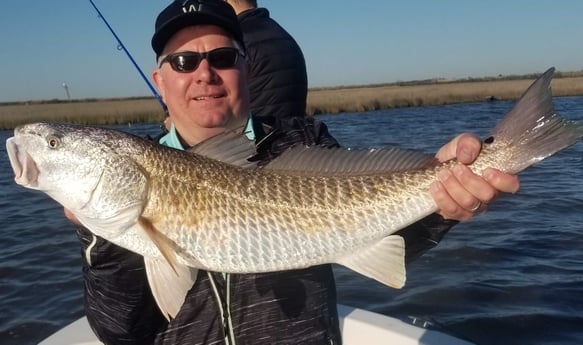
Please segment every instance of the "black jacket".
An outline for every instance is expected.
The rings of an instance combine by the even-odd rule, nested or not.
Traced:
[[[146,277],[142,257],[96,236],[81,228],[78,233],[85,251],[84,271],[86,315],[91,326],[101,341],[107,344],[172,344],[229,345],[225,341],[225,335],[234,335],[237,345],[287,344],[292,345],[325,345],[341,343],[336,306],[336,291],[331,265],[324,265],[298,270],[256,274],[223,274],[200,271],[194,286],[187,295],[185,303],[176,317],[169,323],[162,317],[151,294]],[[296,143],[336,146],[337,142],[328,133],[325,125],[311,118],[270,119],[273,127],[264,125],[260,119],[254,119],[255,131],[259,139],[267,137],[258,148],[259,165],[265,164],[288,147]],[[405,238],[408,261],[435,245],[454,223],[445,221],[437,215],[433,215],[399,232]]]
[[[268,10],[264,8],[258,8],[245,11],[239,14],[238,18],[242,29],[247,58],[250,66],[249,83],[251,99],[251,113],[261,117],[276,114],[280,118],[288,118],[292,116],[305,116],[308,81],[305,62],[303,54],[299,46],[290,34],[275,21],[270,18]]]

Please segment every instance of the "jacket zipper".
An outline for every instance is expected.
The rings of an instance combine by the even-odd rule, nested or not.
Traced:
[[[234,333],[230,311],[230,275],[225,273],[226,295],[226,300],[222,299],[214,278],[211,273],[207,271],[207,274],[212,287],[220,314],[222,318],[222,324],[223,330],[225,337],[225,345],[236,345]]]

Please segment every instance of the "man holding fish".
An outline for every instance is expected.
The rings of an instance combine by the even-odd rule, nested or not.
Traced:
[[[168,319],[158,309],[160,291],[151,291],[144,267],[143,257],[94,235],[82,227],[78,232],[85,251],[84,269],[86,313],[92,327],[100,339],[108,344],[341,344],[336,307],[336,294],[331,265],[327,264],[287,271],[245,274],[226,274],[201,270],[192,278],[195,284],[184,289],[183,303],[173,312],[167,311]],[[157,18],[152,44],[158,64],[152,76],[169,111],[170,131],[159,139],[160,144],[182,150],[188,149],[231,128],[244,127],[248,138],[258,143],[260,165],[268,165],[270,160],[294,144],[336,146],[336,141],[328,134],[324,124],[300,114],[296,118],[276,120],[273,126],[264,125],[263,120],[249,115],[249,99],[245,53],[241,31],[235,13],[226,2],[215,0],[172,1]],[[463,165],[459,164],[451,169],[443,169],[439,174],[439,180],[431,185],[431,193],[440,211],[398,232],[405,240],[408,262],[436,244],[456,221],[468,220],[486,208],[499,192],[517,192],[519,185],[517,177],[489,168],[480,177]],[[481,141],[473,135],[462,134],[440,149],[436,156],[440,162],[454,158],[465,164],[472,163],[481,150]],[[69,218],[75,221],[75,216],[66,211]]]

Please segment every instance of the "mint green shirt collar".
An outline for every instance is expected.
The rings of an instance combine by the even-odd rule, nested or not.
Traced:
[[[177,130],[172,123],[170,129],[167,134],[163,136],[159,139],[159,144],[176,149],[183,150],[185,149],[182,144],[176,131]],[[251,114],[249,114],[246,125],[245,126],[244,133],[249,140],[255,140],[256,137],[254,132],[253,125],[253,120]]]

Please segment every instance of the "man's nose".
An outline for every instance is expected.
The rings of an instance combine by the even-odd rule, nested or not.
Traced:
[[[194,72],[196,77],[197,82],[203,82],[210,83],[217,80],[218,75],[213,67],[211,67],[207,59],[202,59],[198,67]]]

